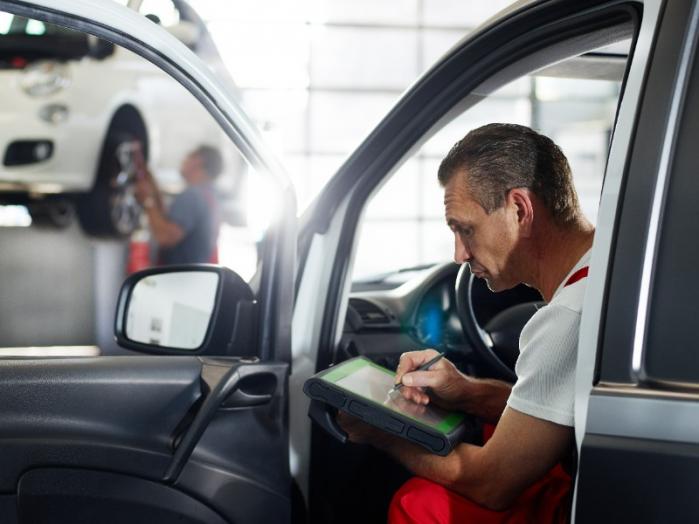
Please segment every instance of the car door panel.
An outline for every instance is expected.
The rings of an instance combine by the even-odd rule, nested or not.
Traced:
[[[235,389],[220,397],[214,413],[178,475],[172,479],[173,485],[202,499],[235,522],[285,522],[289,520],[291,479],[289,471],[286,400],[288,365],[284,363],[265,362],[257,364],[245,364],[248,374],[240,379]],[[247,405],[250,398],[267,399]],[[226,359],[217,359],[216,365],[221,365]]]
[[[125,475],[100,471],[57,468],[43,468],[29,471],[21,477],[18,490],[17,507],[20,522],[30,522],[34,524],[54,523],[58,522],[118,524],[127,521],[131,523],[178,522],[190,524],[223,524],[227,521],[213,510],[195,498],[185,494],[175,488],[158,483]]]
[[[44,360],[0,360],[0,421],[0,493],[17,503],[18,522],[81,521],[56,517],[74,512],[97,517],[104,522],[144,519],[146,514],[167,521],[177,507],[193,522],[234,522],[283,521],[289,517],[289,481],[286,436],[285,398],[287,365],[283,363],[250,363],[237,358],[204,359],[196,357],[142,356]],[[181,458],[179,451],[197,423],[200,411],[209,404],[212,413],[192,444],[192,451]],[[233,389],[215,397],[220,382],[235,373],[241,376]],[[0,521],[13,521],[13,503],[0,504]],[[170,475],[179,456],[183,465]],[[242,391],[243,407],[235,395],[236,391]],[[102,484],[110,489],[93,490]],[[109,510],[112,506],[121,508],[116,513]]]
[[[685,443],[657,441],[643,438],[629,438],[600,435],[588,435],[585,439],[580,461],[581,465],[580,486],[578,493],[578,509],[575,522],[582,523],[615,522],[658,523],[677,522],[699,522],[699,505],[688,503],[696,498],[696,487],[699,482],[699,446]]]
[[[161,478],[169,462],[172,437],[180,423],[201,395],[200,378],[201,363],[195,358],[104,357],[98,358],[46,360],[0,360],[0,418],[3,422],[0,426],[0,493],[14,491],[20,474],[33,466],[51,464],[100,468],[127,473],[153,479]]]

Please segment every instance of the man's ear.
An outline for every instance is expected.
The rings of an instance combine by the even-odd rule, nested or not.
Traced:
[[[534,213],[533,194],[528,188],[514,188],[509,191],[507,196],[508,204],[516,211],[517,221],[523,235],[527,238],[531,233],[534,217]]]

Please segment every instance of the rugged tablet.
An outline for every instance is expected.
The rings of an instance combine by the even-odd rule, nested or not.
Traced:
[[[399,393],[388,395],[394,384],[395,373],[374,363],[365,357],[356,357],[321,372],[308,379],[304,386],[304,393],[313,400],[309,415],[329,432],[342,440],[344,435],[335,423],[334,414],[327,412],[328,406],[345,411],[374,426],[418,444],[439,455],[447,455],[464,434],[464,415],[459,413],[451,413],[432,405],[424,406],[405,399]],[[325,404],[326,410],[321,409],[319,403]]]

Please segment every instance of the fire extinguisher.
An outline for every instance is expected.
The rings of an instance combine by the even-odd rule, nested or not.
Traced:
[[[144,212],[140,217],[140,222],[139,226],[130,236],[128,247],[127,274],[131,274],[138,271],[148,268],[152,266],[151,253],[151,236],[148,224],[147,216]]]

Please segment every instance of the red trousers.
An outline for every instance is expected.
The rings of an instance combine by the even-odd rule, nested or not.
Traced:
[[[438,484],[416,476],[405,483],[393,497],[389,510],[388,520],[390,524],[560,524],[568,523],[570,510],[571,476],[558,464],[542,478],[522,493],[510,509],[500,512],[487,509],[457,494]]]

